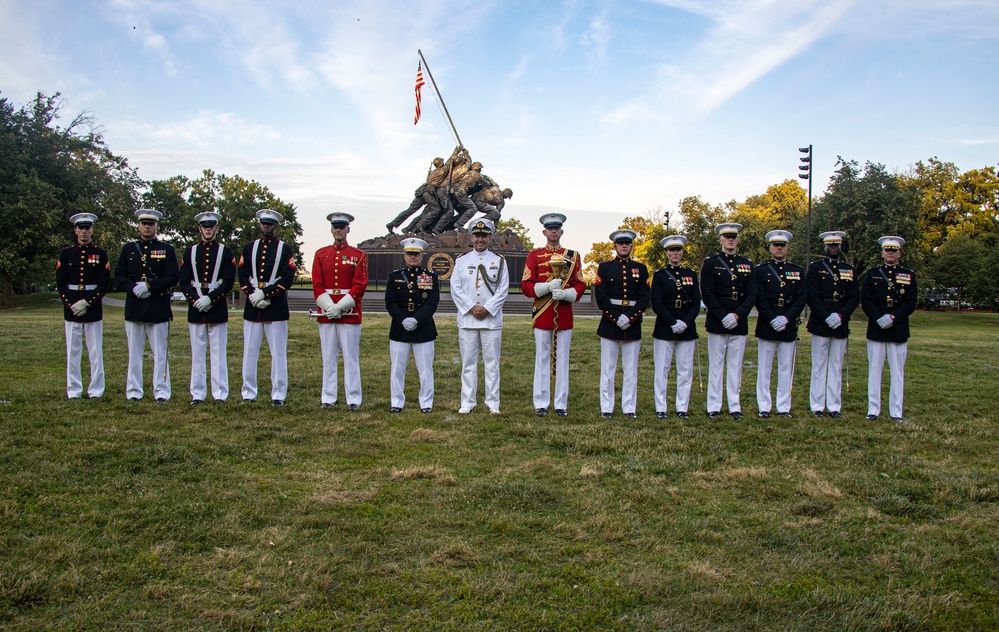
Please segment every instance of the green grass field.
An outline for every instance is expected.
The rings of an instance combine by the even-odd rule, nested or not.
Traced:
[[[569,418],[535,418],[530,398],[534,343],[527,317],[508,317],[504,337],[502,415],[493,416],[481,405],[470,415],[457,415],[460,368],[453,317],[438,317],[435,412],[426,416],[416,409],[416,374],[410,365],[407,410],[388,414],[388,318],[366,315],[362,346],[363,410],[319,409],[321,365],[316,325],[294,314],[289,341],[291,384],[286,408],[238,404],[242,320],[234,314],[229,337],[230,403],[188,407],[189,346],[183,317],[171,329],[173,398],[167,406],[151,403],[147,389],[145,401],[129,404],[124,397],[125,342],[121,308],[106,307],[104,347],[109,389],[102,400],[65,400],[65,355],[61,309],[49,296],[21,297],[23,308],[0,313],[0,525],[0,628],[16,630],[114,629],[677,630],[994,630],[999,628],[999,496],[996,374],[999,367],[999,314],[916,313],[907,369],[906,424],[866,420],[865,322],[854,322],[843,420],[808,415],[809,338],[801,332],[792,420],[755,418],[755,338],[747,346],[742,403],[747,418],[707,420],[696,374],[690,420],[655,419],[652,395],[651,325],[647,324],[640,369],[639,420],[600,419],[598,399],[599,349],[595,320],[579,320],[574,333]],[[266,344],[260,372],[262,397],[269,387]],[[706,380],[706,347],[702,336],[700,354]]]

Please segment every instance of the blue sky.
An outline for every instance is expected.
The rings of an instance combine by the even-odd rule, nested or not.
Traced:
[[[127,158],[145,180],[199,174],[204,168],[257,180],[297,207],[304,228],[306,261],[330,239],[326,213],[343,210],[358,216],[350,234],[353,242],[385,234],[384,224],[408,204],[432,157],[448,155],[455,143],[429,84],[423,90],[423,120],[412,125],[417,48],[423,50],[462,140],[487,174],[515,193],[504,212],[528,225],[536,242],[542,241],[538,216],[554,209],[569,215],[563,243],[584,251],[607,236],[624,217],[660,207],[670,211],[685,196],[698,195],[711,204],[750,196],[797,174],[798,146],[815,145],[815,191],[824,191],[838,155],[902,170],[934,155],[965,170],[993,165],[999,160],[999,72],[999,4],[993,0],[706,0],[410,2],[274,0],[0,0],[0,94],[19,105],[39,90],[64,93],[66,118],[87,109],[100,121],[110,149]]]

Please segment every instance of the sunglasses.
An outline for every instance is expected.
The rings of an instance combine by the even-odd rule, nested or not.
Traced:
[[[887,247],[882,249],[885,252],[890,252],[895,253],[893,252],[898,252],[901,250],[898,248],[889,248]]]

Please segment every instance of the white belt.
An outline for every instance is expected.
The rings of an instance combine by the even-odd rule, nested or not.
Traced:
[[[86,285],[69,285],[69,289],[73,290],[82,291],[92,291],[97,289],[98,285],[94,284],[88,284]]]
[[[625,306],[630,306],[636,302],[625,299],[624,300],[618,299],[608,299],[612,305]]]
[[[351,288],[336,288],[332,289],[325,289],[325,294],[335,295],[348,294]]]
[[[208,290],[212,290],[216,289],[221,285],[221,281],[213,281],[215,282],[205,284],[201,283],[201,284],[197,283],[193,284],[203,290],[207,289]]]

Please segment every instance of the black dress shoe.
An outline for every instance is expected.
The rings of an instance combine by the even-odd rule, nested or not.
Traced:
[[[157,404],[165,404],[169,401],[165,398],[160,397],[155,400]]]
[[[566,409],[555,409],[555,413],[557,416],[566,417],[568,414]]]
[[[273,399],[275,400],[272,400],[272,406],[275,407],[281,407],[285,405],[285,404],[284,400],[277,399]]]
[[[256,402],[256,400],[252,398],[244,398],[242,401],[243,404],[252,404]]]
[[[430,413],[432,412],[432,408],[430,407],[424,407],[426,408],[421,408],[421,412],[424,413]]]
[[[828,414],[831,418],[838,419],[842,418],[842,416],[841,412],[837,411],[833,411],[828,413]]]
[[[624,417],[628,419],[637,419],[637,414],[635,413],[626,413],[625,412]]]
[[[709,411],[708,414],[709,419],[714,419],[720,416],[720,411]]]
[[[680,411],[676,413],[678,418],[685,419],[689,419],[689,415],[688,412],[684,411]]]
[[[348,408],[349,411],[355,411],[359,410],[360,406],[359,404],[349,404],[347,408]]]
[[[391,407],[390,409],[390,413],[398,413],[402,411],[402,408],[400,407]]]
[[[740,411],[730,412],[732,418],[737,420],[743,418],[743,414]]]
[[[791,413],[789,411],[785,412],[778,412],[778,415],[789,419],[793,418]]]
[[[602,413],[601,414],[602,418],[608,419],[612,418],[612,413],[606,412]]]
[[[128,401],[132,401],[135,402],[140,401],[140,398],[136,397],[130,397],[129,396]]]
[[[867,420],[872,420],[872,421],[877,419],[877,415],[872,414],[868,414],[866,417]]]
[[[192,399],[189,404],[189,405],[193,406],[201,404],[205,401],[201,399]]]
[[[666,412],[657,412],[657,419],[667,419],[668,417],[668,413]]]
[[[769,418],[771,412],[767,411],[759,411],[758,416],[761,418]]]
[[[822,417],[824,413],[820,410],[816,410],[818,411],[812,411],[812,414],[816,417]]]
[[[545,416],[547,412],[547,408],[536,408],[535,412],[537,417],[543,417]]]
[[[322,403],[321,406],[322,409],[329,409],[333,408],[334,405],[331,403]]]
[[[891,417],[892,420],[899,423],[903,423],[904,421],[905,420],[901,417]]]

